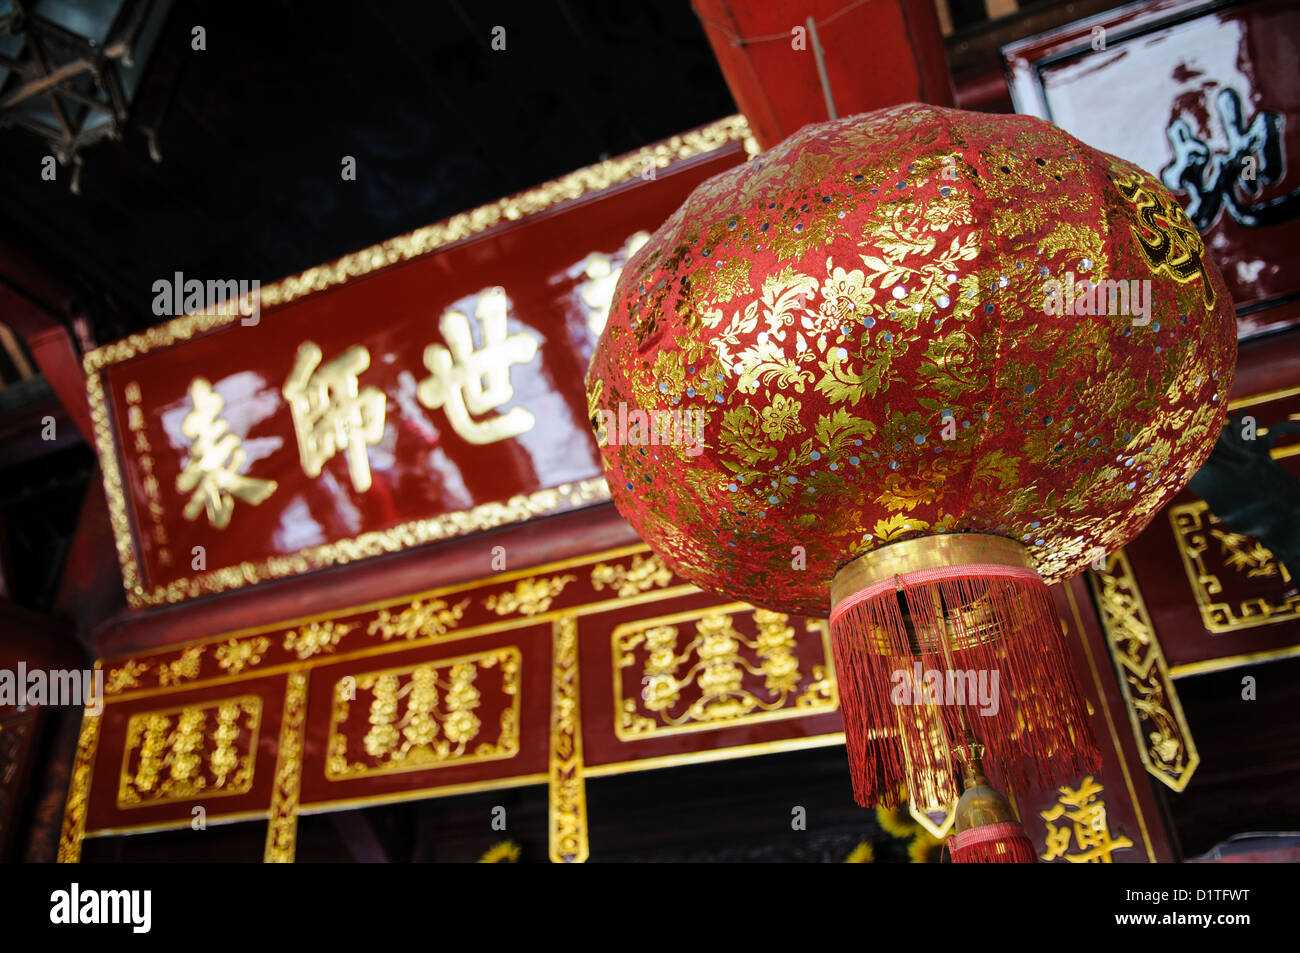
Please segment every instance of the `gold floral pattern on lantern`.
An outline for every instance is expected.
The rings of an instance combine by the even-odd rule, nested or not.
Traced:
[[[706,181],[626,264],[587,379],[592,406],[704,414],[704,453],[688,454],[685,447],[601,443],[608,483],[620,511],[676,572],[698,585],[794,614],[825,614],[830,577],[851,558],[892,541],[935,532],[979,532],[1023,542],[1048,582],[1067,577],[1130,539],[1200,466],[1221,426],[1235,358],[1234,311],[1218,274],[1176,202],[1151,176],[1032,117],[984,115],[912,104],[808,127],[754,161]],[[806,570],[789,571],[795,545],[806,551]]]

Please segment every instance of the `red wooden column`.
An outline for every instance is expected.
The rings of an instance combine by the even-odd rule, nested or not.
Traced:
[[[912,101],[952,106],[954,99],[940,28],[932,0],[692,0],[738,107],[744,112],[761,147],[768,148],[806,124]]]

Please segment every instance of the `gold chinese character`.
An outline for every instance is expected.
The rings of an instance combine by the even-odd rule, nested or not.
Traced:
[[[616,285],[622,273],[625,262],[650,239],[650,232],[638,231],[629,237],[614,260],[599,252],[589,256],[585,270],[586,282],[579,286],[579,293],[588,310],[588,324],[593,337],[599,337],[605,326]]]
[[[1046,861],[1062,858],[1071,863],[1112,863],[1112,851],[1133,847],[1132,841],[1123,836],[1114,839],[1109,831],[1104,801],[1097,797],[1104,789],[1088,775],[1076,791],[1064,785],[1060,788],[1057,806],[1040,813],[1047,824],[1046,843],[1049,851],[1041,857]],[[1058,826],[1052,823],[1063,816],[1074,824]],[[1076,851],[1070,854],[1072,837]]]
[[[225,402],[204,378],[197,378],[191,383],[190,394],[194,409],[182,421],[181,432],[192,440],[189,459],[176,481],[177,491],[193,494],[182,514],[188,520],[195,520],[200,510],[205,510],[212,526],[220,530],[229,524],[236,498],[257,506],[276,490],[277,482],[244,476],[239,473],[247,458],[239,437],[229,432],[228,423],[220,417]]]
[[[359,388],[358,376],[370,366],[370,355],[364,347],[354,346],[330,362],[320,366],[322,351],[315,343],[308,341],[299,346],[295,365],[282,391],[291,408],[304,473],[313,478],[319,476],[324,464],[341,450],[345,451],[352,483],[357,492],[364,492],[371,487],[371,475],[366,447],[378,443],[383,433],[387,397],[376,387]]]
[[[525,333],[507,335],[507,299],[503,288],[493,286],[480,294],[475,314],[482,327],[483,347],[475,350],[468,318],[459,311],[449,310],[440,318],[440,331],[447,345],[431,344],[424,351],[424,362],[431,375],[419,384],[418,399],[429,409],[443,408],[454,430],[469,443],[480,445],[514,437],[531,430],[535,421],[533,414],[521,407],[483,421],[475,421],[471,415],[482,415],[501,406],[514,395],[510,380],[510,365],[529,362],[537,352],[537,340]]]

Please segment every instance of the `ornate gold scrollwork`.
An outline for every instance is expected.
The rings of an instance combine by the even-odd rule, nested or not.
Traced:
[[[1108,647],[1119,670],[1119,681],[1141,758],[1148,772],[1175,791],[1183,791],[1199,763],[1199,757],[1155,631],[1125,552],[1121,550],[1107,557],[1103,572],[1090,571],[1088,575],[1099,607]]]
[[[1234,573],[1247,579],[1276,579],[1281,586],[1291,583],[1290,571],[1259,542],[1230,531],[1210,512],[1206,503],[1198,501],[1171,507],[1169,517],[1189,583],[1206,629],[1211,632],[1225,632],[1283,621],[1300,617],[1300,596],[1280,594],[1278,598],[1263,595],[1229,601],[1225,596],[1224,573]],[[1218,553],[1213,552],[1217,542]]]
[[[585,862],[589,857],[583,764],[581,719],[579,704],[578,632],[576,615],[565,615],[553,623],[553,671],[551,744],[549,774],[549,855],[553,862]]]
[[[291,863],[294,859],[296,847],[296,830],[301,781],[305,718],[307,701],[308,672],[299,670],[288,675],[283,713],[264,856],[264,863]]]

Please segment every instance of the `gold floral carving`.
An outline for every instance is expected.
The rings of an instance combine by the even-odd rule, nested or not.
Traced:
[[[294,652],[299,660],[304,660],[321,653],[332,653],[342,637],[356,628],[356,624],[338,623],[331,621],[313,622],[286,633],[283,646],[285,650]]]
[[[124,664],[117,668],[110,669],[105,683],[105,695],[111,695],[116,694],[141,685],[139,678],[148,670],[148,666],[133,659],[128,659]]]
[[[553,627],[553,667],[549,795],[549,857],[554,862],[586,862],[589,851],[579,691],[578,640],[577,616],[567,615],[555,620]]]
[[[466,598],[453,606],[441,599],[432,599],[428,601],[417,599],[399,612],[391,613],[386,609],[381,609],[369,625],[367,630],[370,635],[380,634],[385,641],[394,638],[402,638],[408,641],[417,638],[431,638],[445,634],[457,627],[470,600]]]
[[[571,582],[577,578],[573,574],[548,578],[531,577],[519,581],[513,591],[487,596],[484,600],[485,607],[500,616],[510,615],[516,612],[529,616],[546,612],[554,599]]]
[[[464,615],[481,595],[504,587],[499,573],[487,577],[378,604],[353,605],[312,617],[288,620],[239,633],[227,633],[138,656],[113,658],[106,679],[106,694],[113,699],[157,692],[148,683],[151,677],[166,678],[165,690],[189,689],[262,671],[278,672],[304,664],[306,668],[328,663],[342,651],[371,653],[382,649],[379,639],[393,649],[445,639],[456,639],[517,624],[513,619],[462,628]],[[649,553],[643,544],[558,561],[527,571],[534,579],[569,569],[584,579],[590,568],[602,562],[613,566],[625,559]],[[635,602],[650,601],[695,590],[684,584],[622,598]],[[571,607],[581,612],[596,610],[610,603],[584,592],[582,604]],[[304,659],[295,654],[286,660],[279,652],[286,638],[292,638],[287,651],[318,649]],[[216,663],[205,671],[196,664],[209,645]],[[227,658],[236,667],[246,650],[251,653],[239,671],[221,664]],[[358,641],[362,631],[379,638],[362,648]],[[342,625],[350,630],[335,645],[332,636]],[[176,679],[182,668],[196,675],[192,678]],[[320,651],[321,643],[328,641],[335,651]],[[261,638],[270,640],[265,653],[261,650]],[[512,586],[520,574],[513,574],[507,581]],[[174,654],[183,650],[189,654],[181,658]],[[122,688],[113,690],[115,678]],[[241,644],[232,650],[231,641]],[[242,646],[251,640],[249,650]]]
[[[255,666],[261,662],[264,654],[270,648],[270,640],[264,637],[256,637],[240,641],[232,638],[215,649],[215,656],[221,669],[235,676],[245,669]]]
[[[296,671],[288,675],[267,835],[264,853],[264,863],[291,863],[294,859],[296,847],[296,830],[301,781],[305,718],[307,702],[308,672]]]
[[[237,307],[186,315],[86,353],[83,359],[92,424],[128,604],[135,608],[161,605],[424,544],[549,514],[570,505],[607,500],[610,494],[603,478],[558,486],[457,512],[303,550],[295,555],[224,567],[162,586],[146,587],[136,557],[121,470],[118,461],[101,372],[104,368],[231,324],[241,315]],[[742,142],[751,157],[757,149],[744,116],[735,115],[626,155],[606,160],[539,186],[389,240],[259,289],[261,307],[277,307],[400,262],[427,254],[490,229],[640,177],[647,167],[662,168],[723,148],[730,142]]]
[[[838,701],[825,622],[808,621],[805,630],[819,640],[822,662],[813,666],[811,678],[806,680],[799,668],[796,631],[785,614],[735,605],[620,625],[613,632],[616,733],[621,740],[632,740],[674,731],[708,729],[752,721],[835,710]],[[639,665],[640,696],[624,697],[624,672]],[[747,612],[758,632],[750,639],[736,629],[732,617]]]
[[[1224,632],[1300,618],[1300,595],[1286,595],[1283,590],[1290,589],[1291,577],[1287,567],[1257,540],[1230,531],[1210,512],[1206,503],[1198,501],[1171,507],[1169,516],[1185,570],[1205,628],[1211,632]],[[1225,587],[1220,575],[1225,569],[1248,579],[1278,580],[1277,597],[1266,595],[1229,601],[1224,598]],[[1211,563],[1212,558],[1222,566],[1216,569]],[[1210,552],[1217,545],[1217,553]]]
[[[101,716],[87,711],[83,717],[76,753],[71,775],[57,857],[59,863],[79,863],[89,799],[89,790],[99,738]]]
[[[656,587],[664,587],[672,583],[673,573],[656,553],[645,557],[635,556],[629,565],[600,563],[592,570],[591,579],[593,590],[600,591],[607,587],[614,590],[619,597],[632,596]]]
[[[200,794],[206,797],[225,796],[245,793],[251,788],[262,705],[260,696],[245,696],[132,715],[128,722],[117,799],[118,808],[131,808],[194,798]]]
[[[193,646],[183,650],[180,656],[171,662],[159,664],[157,672],[160,686],[167,687],[176,685],[184,681],[191,680],[198,677],[204,646]]]
[[[519,749],[519,706],[520,650],[514,646],[409,667],[372,672],[340,679],[334,690],[325,774],[330,781],[386,773],[428,769],[514,757]],[[482,692],[478,683],[481,672],[500,667],[500,701],[504,702],[496,738],[484,737],[478,711],[482,706]],[[368,692],[367,730],[360,739],[366,758],[355,760],[348,750],[353,741],[348,732],[358,724],[349,718],[357,690]]]
[[[1199,756],[1155,631],[1126,554],[1121,550],[1106,558],[1104,571],[1088,574],[1099,607],[1109,649],[1121,676],[1120,685],[1141,758],[1148,772],[1175,791],[1183,791],[1199,763]]]
[[[1059,787],[1057,805],[1040,813],[1047,827],[1046,840],[1047,851],[1041,857],[1045,862],[1061,859],[1071,863],[1113,863],[1112,852],[1133,848],[1132,840],[1124,836],[1115,837],[1109,829],[1106,804],[1100,796],[1104,787],[1087,775],[1076,790],[1066,786]]]

